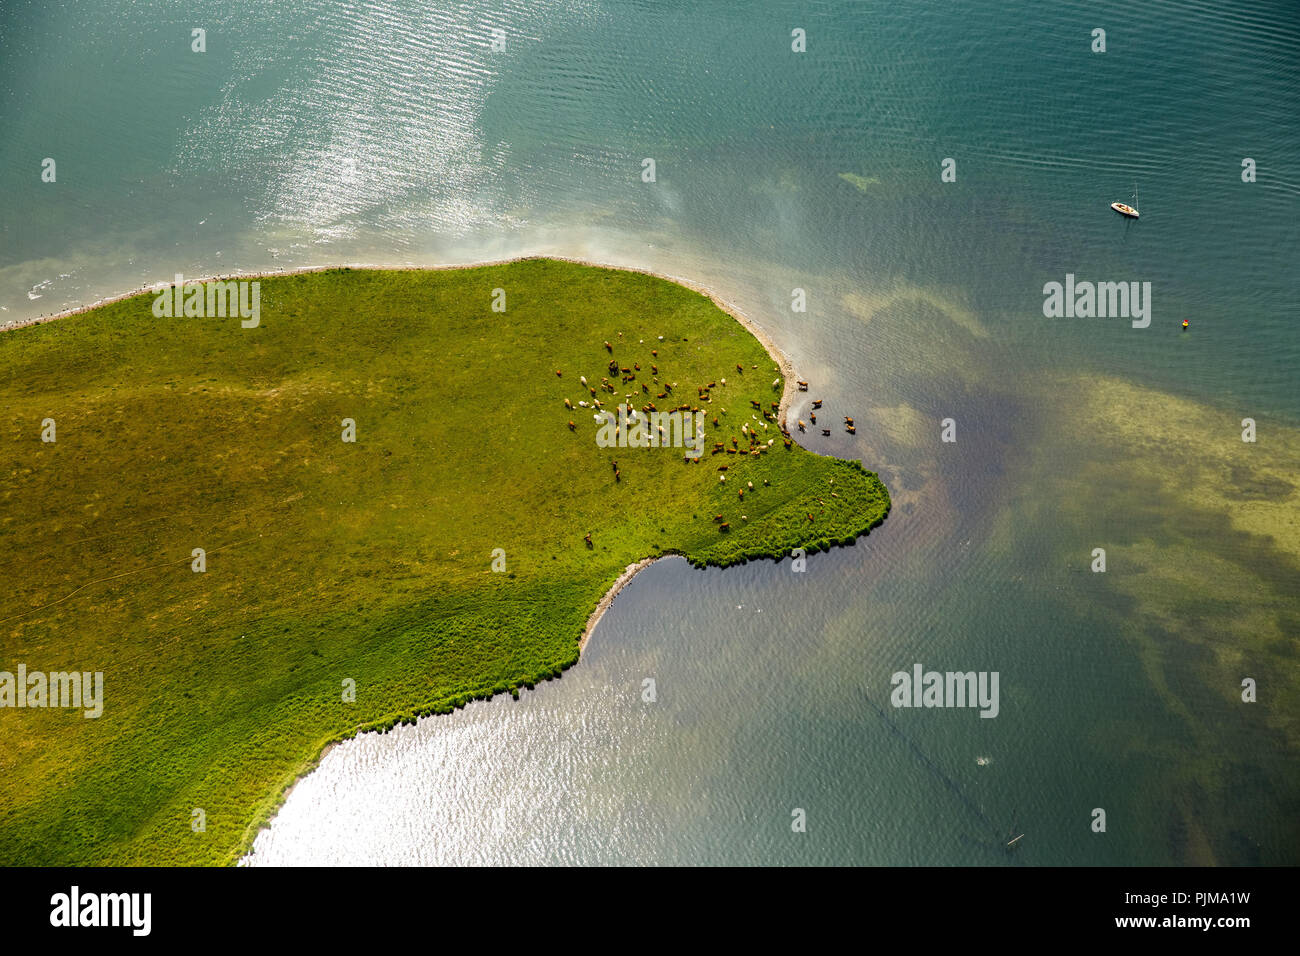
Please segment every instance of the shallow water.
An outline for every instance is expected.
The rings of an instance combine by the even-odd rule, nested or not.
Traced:
[[[653,269],[712,288],[766,328],[833,413],[858,417],[858,438],[807,436],[809,447],[878,468],[897,502],[889,521],[856,547],[810,558],[805,575],[771,562],[718,572],[667,560],[639,574],[601,622],[577,668],[535,690],[341,745],[297,786],[251,862],[701,862],[1036,863],[1295,862],[1297,794],[1293,708],[1231,704],[1243,667],[1294,687],[1296,548],[1184,530],[1221,527],[1236,505],[1177,494],[1178,457],[1141,458],[1085,406],[1109,380],[1145,385],[1212,409],[1229,434],[1249,415],[1274,442],[1295,443],[1300,172],[1300,26],[1290,5],[968,3],[957,17],[942,5],[863,3],[717,5],[329,3],[175,5],[157,0],[1,13],[0,322],[39,316],[171,277],[352,262],[431,265],[547,252]],[[998,670],[1001,713],[889,708],[889,675],[919,662],[938,670]],[[1078,278],[1153,283],[1152,327],[1134,330],[1125,319],[1044,319],[1043,283]],[[1241,667],[1170,606],[1167,592],[1212,593],[1223,560],[1265,591],[1279,637],[1257,650],[1257,596],[1216,596],[1211,625],[1223,647],[1251,647]],[[1103,577],[1086,570],[1099,543],[1133,556],[1175,554],[1186,575],[1173,585],[1115,564]],[[1105,208],[1138,186],[1142,220],[1129,224]],[[507,52],[492,54],[485,37],[494,25],[508,30]],[[206,26],[208,52],[190,53],[190,27]],[[956,446],[937,441],[943,417],[958,421]],[[39,182],[43,156],[57,158],[58,182]],[[808,30],[808,53],[789,52],[794,26]],[[808,313],[790,312],[792,288],[808,291]],[[1088,51],[1095,26],[1107,29],[1107,53]],[[1089,830],[1094,807],[1108,810],[1106,835]],[[943,158],[957,159],[957,183],[939,181]],[[807,810],[807,833],[791,833],[792,809]],[[1258,161],[1258,182],[1240,181],[1245,156]],[[640,181],[643,158],[656,159],[657,183]],[[643,678],[656,680],[657,702],[641,701]],[[1176,424],[1146,412],[1152,436]],[[1011,855],[1002,847],[1010,830],[1027,834]]]

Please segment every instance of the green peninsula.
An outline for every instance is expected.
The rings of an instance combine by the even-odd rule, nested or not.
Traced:
[[[0,671],[103,672],[103,715],[89,720],[80,709],[0,707],[0,862],[7,864],[231,864],[245,852],[288,788],[333,741],[551,679],[576,662],[588,618],[625,567],[674,552],[699,565],[725,565],[848,544],[884,520],[890,498],[874,472],[785,443],[777,418],[786,378],[755,336],[703,294],[651,275],[541,259],[453,270],[335,270],[260,278],[260,322],[248,328],[236,317],[157,317],[151,292],[0,335],[0,452],[5,478],[0,500]],[[707,439],[698,464],[677,447],[607,448],[597,445],[596,402],[702,411]]]

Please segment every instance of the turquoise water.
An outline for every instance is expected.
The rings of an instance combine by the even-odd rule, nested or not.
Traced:
[[[294,792],[252,859],[259,862],[1236,863],[1297,861],[1295,705],[1233,703],[1242,674],[1294,689],[1300,567],[1284,540],[1224,533],[1233,505],[1181,496],[1177,480],[1202,454],[1165,440],[1176,421],[1136,423],[1160,442],[1138,461],[1080,409],[1103,381],[1129,383],[1211,410],[1229,434],[1248,415],[1272,438],[1260,453],[1296,452],[1300,209],[1300,15],[1293,3],[962,4],[892,3],[159,3],[9,4],[0,16],[0,323],[52,313],[172,277],[341,263],[434,264],[548,252],[653,269],[711,287],[764,327],[834,412],[859,416],[859,437],[805,438],[816,451],[860,457],[886,479],[898,505],[886,524],[857,547],[811,558],[807,575],[773,563],[705,573],[668,561],[640,574],[600,624],[579,666],[539,690],[338,747]],[[888,708],[889,674],[918,662],[936,670],[999,670],[1001,714]],[[1043,318],[1043,283],[1079,279],[1152,282],[1152,321]],[[1199,617],[1169,610],[1158,562],[1118,561],[1104,577],[1085,571],[1097,545],[1172,556]],[[1236,598],[1218,594],[1217,560],[1254,582]],[[1128,223],[1105,208],[1137,188],[1142,220]],[[938,443],[938,421],[958,419],[957,445]],[[207,29],[207,53],[190,52],[191,28]],[[1107,809],[1108,833],[1090,832],[1093,807]],[[808,313],[790,312],[792,288],[808,291]],[[808,810],[808,833],[790,832],[794,807]],[[790,52],[792,28],[807,30],[807,53]],[[505,53],[487,48],[491,28],[507,30]],[[57,159],[57,183],[39,181],[45,156]],[[1092,28],[1107,30],[1107,52],[1090,52]],[[656,678],[659,700],[642,703],[642,678]],[[1012,828],[1027,835],[1013,855],[1001,847]],[[657,182],[640,181],[643,158],[656,159]],[[1241,182],[1244,157],[1259,164],[1256,183]],[[957,182],[939,180],[944,158],[956,159]],[[1279,503],[1294,523],[1294,488]]]

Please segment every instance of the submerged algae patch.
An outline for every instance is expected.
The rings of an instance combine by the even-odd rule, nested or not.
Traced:
[[[1078,375],[1046,385],[1042,405],[1051,421],[1026,482],[1035,489],[1021,504],[1050,510],[1058,544],[1074,542],[1074,551],[1055,555],[1055,565],[1082,573],[1059,593],[1132,646],[1149,688],[1172,721],[1161,724],[1151,721],[1112,734],[1096,746],[1109,748],[1117,735],[1133,741],[1151,778],[1147,826],[1168,826],[1171,861],[1198,864],[1284,862],[1294,841],[1297,800],[1290,756],[1300,749],[1300,668],[1297,664],[1295,622],[1300,616],[1300,506],[1293,479],[1300,470],[1300,430],[1286,421],[1260,421],[1256,443],[1242,442],[1242,419],[1248,415],[1114,379]],[[1106,549],[1105,573],[1090,573],[1089,556],[1095,546]],[[1214,829],[1199,824],[1204,819],[1241,821],[1237,827]],[[1258,689],[1249,703],[1245,680]]]

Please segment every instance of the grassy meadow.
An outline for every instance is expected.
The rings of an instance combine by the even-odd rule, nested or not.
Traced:
[[[245,851],[288,787],[332,741],[554,678],[576,661],[585,620],[626,566],[645,557],[678,552],[695,563],[720,565],[849,543],[885,518],[890,497],[873,472],[784,444],[774,422],[763,431],[751,400],[766,408],[781,397],[772,359],[748,331],[699,293],[647,275],[546,260],[440,271],[340,270],[261,279],[261,326],[242,329],[238,318],[154,318],[151,292],[48,323],[0,333],[0,581],[0,671],[103,671],[103,717],[86,720],[79,710],[0,708],[0,864],[231,864]],[[700,464],[686,463],[680,448],[600,449],[591,409],[564,407],[592,397],[578,380],[609,378],[607,340],[620,367],[642,366],[634,383],[611,377],[618,394],[600,393],[609,408],[644,384],[706,411],[708,439]],[[709,454],[715,440],[748,449],[742,423],[777,441],[766,454]],[[206,550],[206,572],[190,568],[194,548]],[[506,311],[492,312],[493,289],[505,289]],[[56,442],[40,440],[46,418],[56,420]],[[345,418],[356,421],[356,442],[341,441]],[[190,827],[195,807],[206,815],[206,831]],[[505,571],[493,571],[493,549],[504,550]],[[721,379],[705,402],[696,387]],[[348,679],[356,682],[355,702],[342,699]]]

